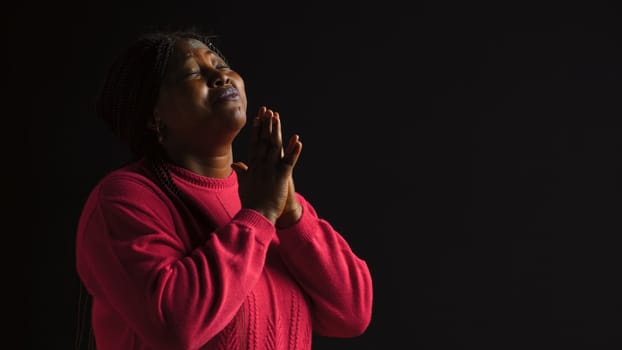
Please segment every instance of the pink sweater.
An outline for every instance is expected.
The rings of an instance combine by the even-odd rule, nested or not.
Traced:
[[[78,226],[76,246],[77,272],[93,299],[92,322],[98,350],[161,349],[289,349],[311,349],[312,334],[334,337],[351,337],[361,335],[370,323],[372,307],[372,280],[366,262],[355,255],[343,237],[326,221],[320,217],[305,198],[297,194],[304,210],[301,219],[290,228],[279,230],[255,210],[241,208],[235,171],[226,179],[208,178],[171,165],[173,180],[184,195],[184,200],[172,199],[154,182],[154,176],[143,160],[108,173],[92,191],[84,207]]]

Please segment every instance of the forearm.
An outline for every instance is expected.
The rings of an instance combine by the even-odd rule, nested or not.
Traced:
[[[250,211],[243,211],[228,225],[213,233],[208,240],[189,254],[185,253],[181,246],[177,246],[172,236],[164,233],[154,233],[153,229],[146,228],[144,233],[135,232],[132,238],[112,226],[101,232],[93,232],[86,244],[83,255],[88,256],[90,269],[97,280],[100,296],[114,307],[146,343],[156,349],[169,347],[182,348],[196,348],[216,335],[232,319],[261,274],[268,246],[274,232],[273,226],[258,214]],[[127,230],[131,225],[121,225]]]
[[[327,222],[317,217],[311,207],[304,207],[304,212],[298,223],[286,229],[277,231],[281,243],[280,248],[281,255],[289,270],[312,300],[315,331],[322,335],[335,336],[351,336],[361,334],[370,323],[373,292],[371,275],[366,262],[358,257],[339,233]]]

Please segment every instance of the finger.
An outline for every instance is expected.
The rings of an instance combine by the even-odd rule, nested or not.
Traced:
[[[265,114],[267,109],[265,106],[261,106],[258,111],[256,116],[253,118],[252,123],[251,138],[250,142],[251,152],[256,147],[260,137],[261,128],[262,122],[261,124],[262,119]]]
[[[254,147],[254,155],[253,162],[263,162],[268,153],[271,146],[272,121],[274,113],[268,108],[262,117],[261,116],[260,122],[259,139]]]
[[[272,121],[271,147],[269,156],[274,160],[281,159],[283,151],[282,138],[282,132],[281,127],[280,116],[278,112],[275,112]]]
[[[231,165],[232,168],[236,174],[238,178],[238,182],[242,184],[245,180],[247,174],[248,168],[245,163],[240,162],[236,162]]]
[[[261,121],[261,126],[262,130],[260,132],[260,136],[263,142],[269,142],[271,133],[272,133],[272,119],[274,115],[273,111],[269,109],[268,109],[264,115],[264,117]]]
[[[282,159],[284,157],[285,153],[285,148],[286,147],[282,146],[280,148],[280,158]],[[279,131],[280,129],[281,137],[281,144],[282,142],[282,126],[280,126]],[[282,125],[280,119],[280,114],[279,116],[279,121],[280,125]]]
[[[287,154],[291,153],[293,148],[295,147],[296,142],[299,142],[299,135],[295,134],[289,139],[287,144],[284,149],[283,153],[283,157]]]
[[[250,137],[249,150],[249,158],[251,163],[257,162],[257,159],[261,158],[261,137],[263,122],[265,115],[267,111],[267,107],[261,106],[258,111],[252,122],[252,128]]]
[[[248,166],[243,162],[239,161],[239,162],[232,163],[231,166],[234,170],[241,172],[245,172],[248,170]]]
[[[294,166],[297,162],[301,153],[302,147],[302,143],[300,140],[298,135],[293,135],[290,139],[283,158],[283,163],[288,164],[286,165]]]

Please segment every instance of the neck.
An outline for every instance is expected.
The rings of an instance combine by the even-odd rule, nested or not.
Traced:
[[[202,176],[217,178],[226,178],[231,175],[232,170],[231,166],[233,158],[232,149],[230,148],[219,153],[204,155],[199,155],[183,153],[177,154],[168,151],[167,160],[176,165],[187,169]]]

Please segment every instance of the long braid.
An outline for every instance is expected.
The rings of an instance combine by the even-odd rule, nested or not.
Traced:
[[[181,192],[175,183],[174,183],[168,167],[161,157],[155,157],[149,159],[151,167],[161,185],[178,197],[183,199],[183,196]]]

